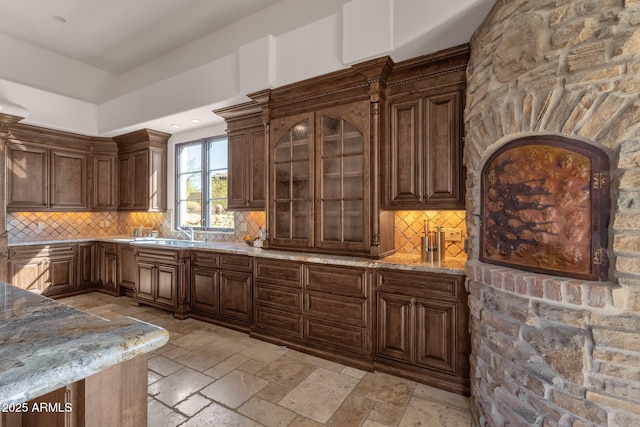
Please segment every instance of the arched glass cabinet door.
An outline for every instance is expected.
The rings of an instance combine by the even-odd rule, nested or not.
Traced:
[[[365,226],[368,222],[365,206],[365,136],[357,127],[343,118],[331,115],[319,115],[319,139],[317,143],[317,167],[320,174],[317,213],[320,217],[320,227],[317,245],[327,248],[348,248],[359,249],[363,247],[365,238]]]
[[[313,212],[312,199],[313,186],[312,181],[313,177],[311,165],[312,141],[312,122],[311,118],[305,118],[279,132],[275,131],[276,143],[273,147],[273,200],[272,208],[273,216],[271,228],[273,242],[293,246],[308,246],[312,245],[311,236],[311,225]]]

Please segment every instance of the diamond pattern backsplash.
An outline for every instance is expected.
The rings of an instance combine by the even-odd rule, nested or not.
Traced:
[[[424,234],[424,221],[429,220],[429,229],[435,231],[435,226],[441,226],[447,228],[457,228],[461,230],[462,240],[458,242],[454,241],[447,241],[446,256],[451,258],[466,257],[464,250],[464,242],[466,235],[465,211],[397,211],[395,218],[395,248],[398,253],[414,254],[419,255],[421,248],[421,239]]]
[[[183,234],[172,230],[172,212],[157,213],[143,212],[111,212],[75,212],[71,213],[47,212],[15,212],[7,214],[7,222],[9,233],[9,241],[13,243],[17,242],[50,239],[78,238],[100,236],[132,235],[133,229],[140,226],[159,231],[160,237],[177,238],[184,238]],[[465,211],[398,211],[395,217],[395,248],[398,253],[419,254],[424,227],[424,220],[428,218],[431,230],[438,225],[449,228],[461,228],[462,242],[447,242],[447,257],[465,257],[463,241],[466,237]],[[265,226],[265,213],[261,211],[235,212],[235,232],[227,233],[207,233],[208,241],[240,242],[245,235],[256,237]],[[204,240],[205,232],[196,232],[195,236],[196,240]]]

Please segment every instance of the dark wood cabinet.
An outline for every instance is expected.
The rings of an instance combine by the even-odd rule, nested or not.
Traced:
[[[388,236],[393,233],[393,224],[388,222],[388,216],[382,221],[377,209],[372,209],[372,198],[376,188],[376,180],[372,180],[371,165],[371,106],[368,99],[271,120],[271,183],[273,187],[269,213],[270,247],[310,249],[326,252],[357,254],[378,257],[393,250]],[[378,230],[384,224],[386,239],[381,243],[381,235],[372,231]]]
[[[118,285],[119,293],[129,296],[133,296],[137,287],[137,266],[134,247],[128,244],[123,243],[118,245]]]
[[[118,146],[118,210],[141,211],[166,211],[167,171],[167,141],[171,135],[147,129],[142,130],[112,138]]]
[[[228,210],[265,210],[265,205],[267,182],[267,145],[261,109],[254,103],[246,103],[213,111],[224,118],[227,124],[228,148]]]
[[[390,209],[464,209],[464,172],[462,162],[463,143],[462,116],[464,88],[449,88],[446,92],[435,91],[389,99],[389,136],[387,142],[387,150],[389,170],[385,195],[387,199],[385,205]]]
[[[213,322],[244,331],[248,331],[253,318],[253,272],[253,261],[251,257],[231,254],[221,254],[205,251],[191,251],[191,293],[190,316],[200,319]]]
[[[91,209],[94,211],[108,211],[117,209],[117,189],[116,185],[117,167],[117,156],[114,152],[113,154],[94,154],[92,157],[92,198]]]
[[[78,151],[58,149],[51,149],[44,145],[21,142],[12,142],[7,144],[7,208],[10,212],[23,210],[34,211],[52,210],[57,211],[88,211],[87,184],[87,172],[88,154]]]
[[[377,313],[377,333],[376,368],[455,392],[462,393],[469,393],[468,359],[470,350],[468,324],[467,292],[464,288],[464,276],[441,274],[404,272],[389,270],[378,270],[377,275],[377,289],[376,293]]]
[[[371,271],[363,268],[256,259],[254,308],[255,318],[251,335],[303,350],[322,357],[370,370],[372,366],[372,335],[370,285]]]
[[[11,127],[7,147],[6,179],[7,183],[7,208],[11,211],[68,211],[109,210],[115,209],[115,162],[116,144],[109,138],[94,138],[22,124],[16,124]]]
[[[305,278],[303,311],[304,321],[304,336],[307,340],[360,356],[370,360],[372,358],[371,337],[370,307],[369,288],[371,281],[368,277],[369,273],[366,269],[351,267],[320,265],[309,264],[305,266]]]
[[[82,288],[91,288],[95,286],[97,282],[97,244],[94,242],[84,242],[82,243],[78,243],[77,248],[78,280],[78,286]]]
[[[51,158],[51,209],[56,210],[83,211],[88,209],[87,183],[88,179],[87,173],[88,157],[88,153],[65,151],[57,149],[52,149],[50,154]]]
[[[465,86],[465,73],[468,51],[467,47],[460,47],[432,55],[421,57],[395,64],[393,71],[388,79],[386,117],[381,155],[382,173],[382,196],[384,208],[392,210],[464,209],[465,171],[462,160],[464,131],[463,117]]]
[[[303,335],[302,306],[303,294],[302,271],[302,262],[262,259],[258,258],[255,260],[254,291],[254,321],[252,332],[269,336],[284,336],[302,339]]]
[[[70,295],[82,291],[78,278],[77,261],[77,244],[56,244],[54,245],[39,245],[11,248],[9,256],[9,282],[16,286],[49,296],[56,297]]]
[[[179,308],[184,302],[177,297],[185,292],[182,288],[186,285],[183,279],[183,273],[185,261],[185,254],[181,251],[141,247],[135,249],[136,253],[137,277],[137,287],[134,296],[134,301],[174,311],[183,311]]]
[[[98,274],[97,281],[98,289],[103,292],[113,295],[119,296],[118,265],[118,246],[116,243],[104,242],[99,242],[97,245],[97,257],[98,261],[97,268]]]
[[[49,153],[46,147],[42,146],[17,142],[8,142],[6,147],[7,165],[7,173],[6,177],[7,183],[6,203],[8,211],[35,210],[44,210],[49,208]]]

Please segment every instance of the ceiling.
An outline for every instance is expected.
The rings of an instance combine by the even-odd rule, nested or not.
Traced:
[[[291,76],[303,79],[314,75],[306,66],[327,72],[348,64],[344,59],[345,39],[358,44],[357,53],[382,55],[390,50],[393,60],[402,60],[466,42],[496,0],[458,0],[449,3],[438,0],[84,0],[0,0],[0,53],[13,59],[0,68],[0,112],[4,101],[28,109],[25,123],[83,134],[111,136],[146,127],[173,134],[178,138],[199,138],[206,132],[218,132],[224,121],[211,110],[247,100],[242,93],[215,86],[210,76],[233,87],[239,83],[224,74],[226,61],[244,45],[250,53],[254,41],[270,36],[278,37],[278,64],[290,74],[282,73],[284,85]],[[318,52],[296,51],[297,37],[308,41]],[[372,12],[355,19],[347,14],[352,10],[361,11],[364,6]],[[385,29],[379,38],[369,32],[372,22]],[[342,22],[350,17],[351,31],[346,35]],[[256,75],[263,79],[262,71],[258,66]]]
[[[52,51],[113,74],[120,75],[166,54],[197,39],[275,4],[278,0],[59,0],[0,0],[1,33],[36,46]]]

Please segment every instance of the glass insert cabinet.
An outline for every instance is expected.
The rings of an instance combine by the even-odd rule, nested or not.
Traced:
[[[270,228],[272,247],[316,248],[368,254],[371,242],[370,223],[370,170],[369,166],[370,150],[369,144],[370,124],[369,101],[362,101],[272,120],[271,125],[272,208],[270,218]]]

